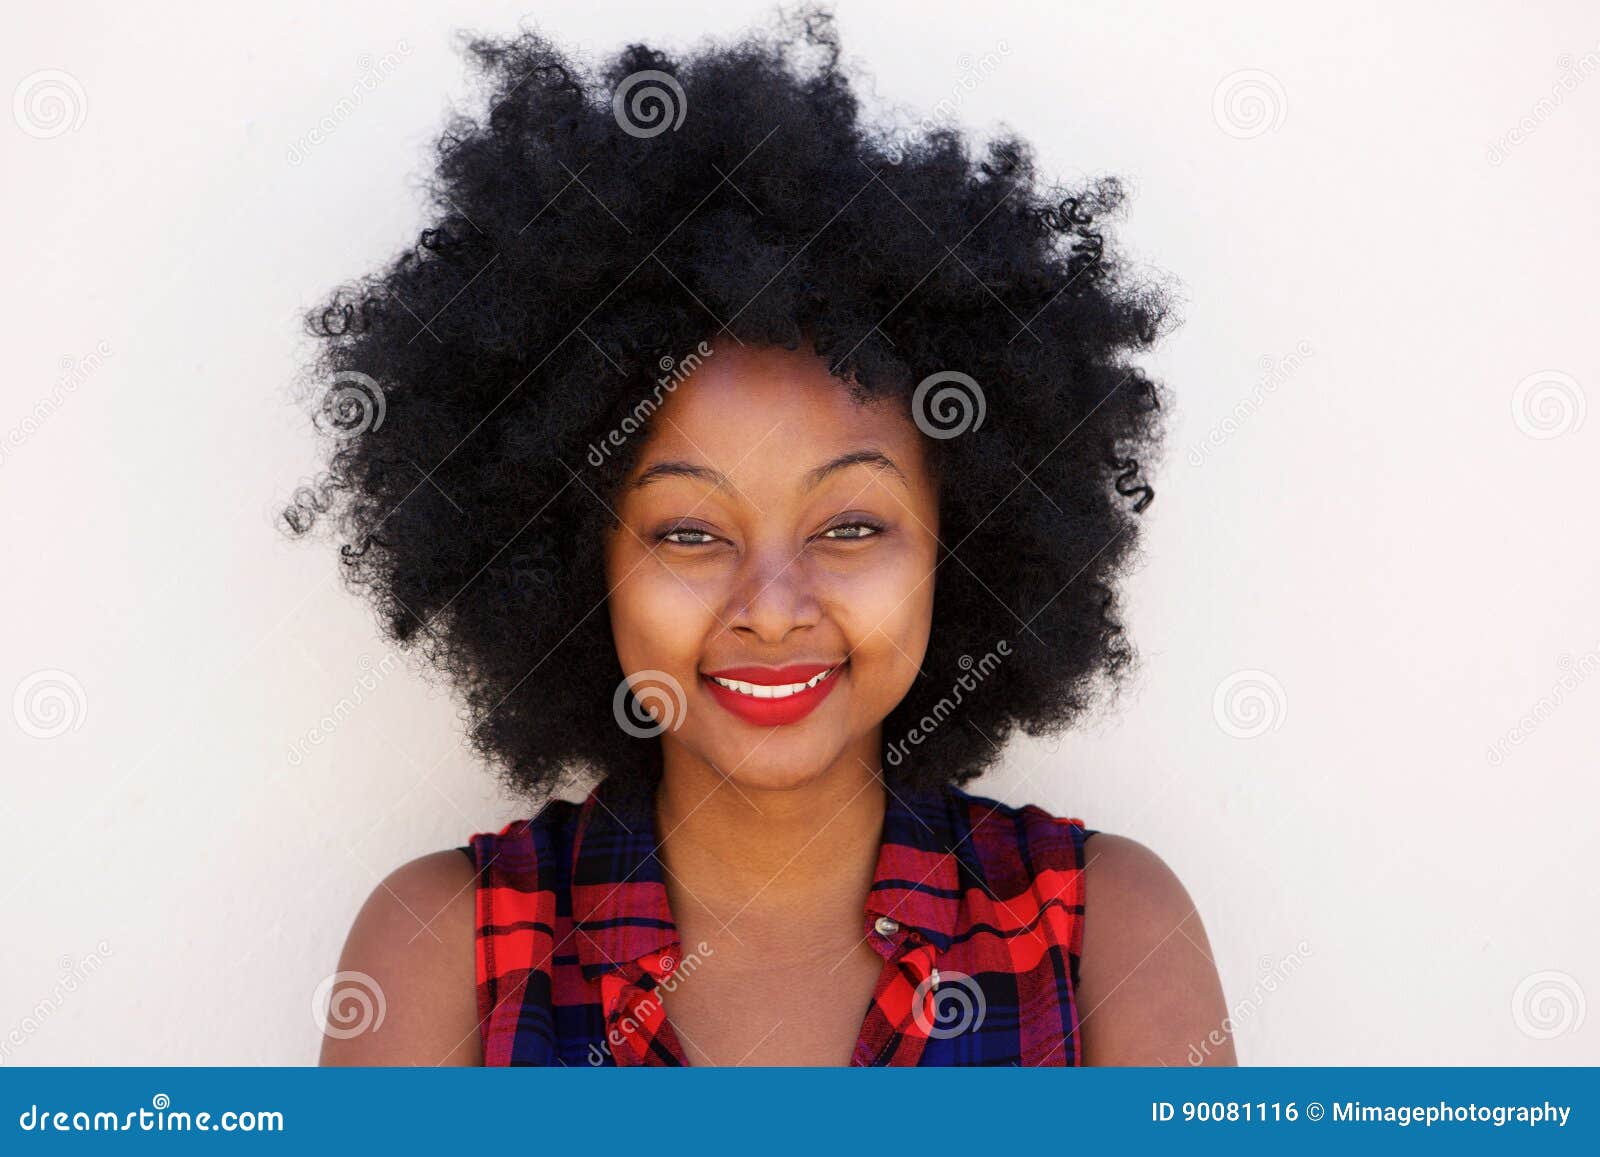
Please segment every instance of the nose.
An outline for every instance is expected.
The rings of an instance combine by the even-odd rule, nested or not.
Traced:
[[[741,561],[729,590],[722,618],[728,629],[751,643],[782,644],[790,633],[817,625],[820,620],[822,603],[803,550],[796,553],[788,543],[774,543],[750,549]]]

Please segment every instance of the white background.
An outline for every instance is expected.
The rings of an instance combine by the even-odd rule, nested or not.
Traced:
[[[877,96],[921,113],[946,100],[980,136],[1009,124],[1060,177],[1120,174],[1133,193],[1119,237],[1132,257],[1183,282],[1185,322],[1150,365],[1179,399],[1129,611],[1145,666],[1117,713],[1050,749],[1022,742],[977,792],[1074,816],[1152,845],[1185,880],[1208,926],[1246,1063],[1597,1063],[1600,1053],[1600,932],[1593,853],[1600,800],[1600,544],[1594,512],[1600,466],[1596,197],[1600,165],[1600,15],[1591,4],[1148,6],[987,2],[840,4],[845,49],[875,74]],[[582,52],[734,33],[770,11],[764,4],[396,2],[355,4],[33,5],[12,14],[0,61],[7,92],[50,69],[70,74],[65,131],[37,109],[3,119],[6,373],[0,383],[0,594],[0,1055],[5,1063],[309,1064],[320,1044],[309,1006],[363,897],[390,868],[521,814],[462,746],[453,700],[386,652],[366,607],[342,591],[325,542],[289,543],[273,526],[278,508],[316,466],[315,443],[288,390],[305,356],[299,313],[335,284],[387,260],[425,224],[416,184],[448,104],[470,96],[453,29],[507,32],[524,16]],[[1242,415],[1192,463],[1189,452],[1244,404]],[[399,62],[369,91],[359,81],[389,53]]]

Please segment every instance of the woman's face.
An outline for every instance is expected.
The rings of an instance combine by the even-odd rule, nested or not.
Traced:
[[[862,756],[876,769],[881,722],[909,690],[926,650],[933,603],[938,525],[938,497],[919,434],[903,400],[858,404],[815,351],[739,345],[725,341],[663,400],[615,508],[622,527],[607,532],[606,565],[611,625],[621,667],[660,725],[668,761],[688,754],[745,787],[785,789],[800,786],[841,760]]]

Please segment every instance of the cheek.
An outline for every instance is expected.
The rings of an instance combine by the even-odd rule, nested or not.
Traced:
[[[839,583],[834,602],[849,645],[854,649],[851,662],[866,674],[892,685],[881,689],[897,698],[909,687],[926,651],[931,620],[934,586],[932,552],[916,544]]]
[[[630,571],[625,567],[614,580],[608,600],[611,625],[619,662],[625,672],[658,669],[681,675],[695,668],[709,617],[705,604],[686,585],[648,562]]]

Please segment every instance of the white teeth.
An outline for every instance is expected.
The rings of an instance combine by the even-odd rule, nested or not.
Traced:
[[[742,681],[710,676],[713,681],[724,687],[742,694],[764,699],[778,699],[785,698],[814,687],[825,679],[831,676],[838,668],[834,668],[821,672],[806,682],[781,685],[757,685]]]

